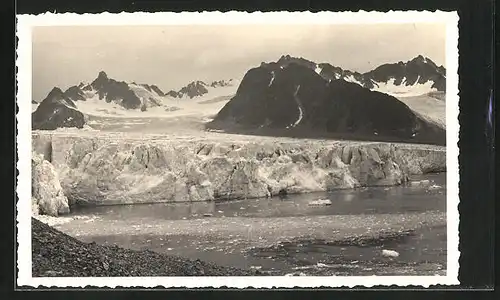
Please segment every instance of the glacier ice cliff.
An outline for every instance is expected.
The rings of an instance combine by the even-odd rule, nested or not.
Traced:
[[[33,153],[32,160],[32,213],[35,215],[41,214],[53,216],[57,216],[61,214],[69,213],[69,209],[68,200],[63,191],[57,174],[52,164],[44,159],[43,155],[39,154]]]
[[[70,204],[95,205],[140,203],[204,201],[218,199],[240,199],[371,186],[386,186],[404,184],[411,175],[446,171],[446,154],[445,147],[438,146],[367,142],[325,141],[282,139],[253,139],[234,141],[234,136],[227,138],[178,139],[166,137],[141,137],[133,138],[124,136],[34,132],[32,136],[32,150],[52,164],[58,175],[62,189]]]

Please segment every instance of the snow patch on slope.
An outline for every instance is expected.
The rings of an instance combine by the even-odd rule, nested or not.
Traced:
[[[320,68],[318,64],[316,64],[315,72],[318,74],[320,74],[322,70],[321,66]]]
[[[300,88],[300,85],[298,85],[294,94],[294,99],[296,102],[298,107],[299,113],[298,119],[295,122],[292,126],[292,127],[296,127],[302,120],[303,116],[302,104],[300,101],[300,100],[297,95]]]
[[[152,107],[161,105],[162,101],[162,97],[159,95],[153,92],[148,91],[146,88],[140,85],[134,84],[129,84],[129,88],[134,92],[141,101],[141,103],[147,107]]]
[[[345,77],[344,80],[348,82],[355,83],[359,85],[363,85],[352,75],[349,75]]]
[[[420,83],[417,81],[421,78],[419,77],[415,84],[406,86],[404,83],[397,85],[395,84],[395,80],[393,77],[386,82],[374,82],[374,88],[371,89],[374,91],[381,92],[396,97],[412,97],[426,94],[430,92],[437,92],[437,88],[431,88],[434,82],[430,80],[424,83]]]
[[[273,71],[271,72],[272,76],[272,77],[268,85],[269,88],[272,84],[275,78],[275,72]]]

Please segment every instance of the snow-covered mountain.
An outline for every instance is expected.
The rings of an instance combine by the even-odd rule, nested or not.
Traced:
[[[294,63],[304,66],[313,70],[325,79],[330,80],[340,79],[360,85],[366,88],[388,94],[397,97],[404,97],[417,96],[433,92],[445,92],[446,88],[446,69],[442,66],[438,66],[429,58],[420,55],[406,62],[401,62],[384,64],[366,73],[361,73],[343,69],[328,63],[318,63],[302,58],[291,57],[287,55],[281,57],[276,63],[281,67]]]
[[[130,83],[119,81],[109,78],[105,72],[101,70],[96,79],[89,84],[81,83],[77,86],[73,86],[69,88],[64,92],[67,97],[74,101],[80,101],[85,102],[89,101],[93,102],[100,101],[106,103],[112,103],[126,109],[139,109],[143,111],[153,107],[157,107],[162,105],[162,98],[164,94],[156,85],[138,84],[134,82]],[[86,105],[77,105],[79,109]]]
[[[313,136],[348,139],[375,140],[445,144],[445,129],[415,112],[407,105],[393,96],[371,90],[365,87],[359,82],[354,83],[339,79],[333,80],[325,76],[325,71],[316,69],[314,63],[301,59],[283,57],[278,62],[264,63],[259,67],[250,69],[245,75],[236,94],[220,111],[214,120],[206,126],[210,129],[223,130],[227,132],[257,134],[279,136],[309,137]]]
[[[235,94],[238,87],[237,79],[214,81],[208,84],[200,81],[193,82],[174,93],[164,93],[158,86],[133,82],[118,81],[110,77],[102,70],[91,83],[82,83],[70,87],[64,91],[56,87],[49,94],[46,98],[39,102],[32,100],[32,111],[38,121],[42,121],[44,117],[48,118],[57,111],[65,112],[68,108],[90,116],[103,117],[174,117],[182,115],[198,115],[207,117],[215,115],[226,102]],[[55,102],[59,103],[57,105],[43,106],[43,113],[39,108],[42,103]],[[61,127],[59,123],[47,127]],[[49,107],[55,110],[51,112],[47,111]]]
[[[70,127],[83,128],[85,121],[84,115],[76,109],[76,104],[57,87],[52,89],[44,100],[40,103],[32,114],[32,129],[52,130],[63,127]]]
[[[231,79],[225,80],[214,81],[210,83],[206,83],[202,81],[194,81],[188,84],[177,91],[172,90],[166,93],[167,95],[174,98],[183,99],[191,99],[201,97],[208,94],[212,95],[215,94],[222,94],[235,93],[238,85],[238,81]]]

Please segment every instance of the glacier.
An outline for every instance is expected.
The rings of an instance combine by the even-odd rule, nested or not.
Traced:
[[[53,167],[69,205],[100,205],[167,202],[187,202],[255,198],[297,193],[304,193],[372,186],[387,186],[405,184],[412,175],[446,171],[446,147],[437,146],[373,142],[364,142],[253,137],[216,133],[206,133],[200,137],[141,134],[133,135],[129,134],[61,131],[32,131],[32,155],[41,157]]]
[[[43,214],[50,216],[58,216],[62,214],[69,213],[69,209],[68,200],[64,193],[59,180],[58,175],[51,163],[46,160],[43,154],[37,154],[35,153],[32,158],[32,162],[31,166],[32,170],[32,211],[33,215]]]

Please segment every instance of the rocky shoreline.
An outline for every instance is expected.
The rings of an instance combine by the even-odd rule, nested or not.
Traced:
[[[104,245],[93,242],[87,243],[64,233],[32,217],[32,273],[34,277],[102,277],[157,276],[323,276],[376,275],[411,275],[434,274],[443,275],[446,269],[446,263],[439,257],[432,261],[413,261],[385,258],[378,254],[371,258],[353,260],[352,257],[335,254],[324,254],[322,262],[315,265],[303,266],[303,261],[291,255],[298,251],[308,251],[308,245],[322,245],[319,247],[340,247],[373,248],[373,252],[380,252],[384,245],[393,245],[404,242],[409,238],[421,235],[423,231],[442,226],[436,217],[424,227],[400,228],[387,229],[375,234],[354,234],[337,239],[328,240],[313,238],[309,239],[295,238],[288,241],[277,242],[269,246],[248,248],[248,254],[252,256],[269,256],[297,267],[287,267],[283,269],[263,270],[259,267],[240,268],[220,265],[193,258],[186,258],[150,250],[136,250],[119,247],[115,245]]]
[[[151,251],[135,251],[113,246],[109,247],[91,243],[84,243],[49,226],[37,220],[32,217],[32,273],[34,277],[110,277],[133,276],[237,276],[266,275],[256,270],[245,270],[220,266],[198,260],[194,260],[168,255],[161,254]]]

